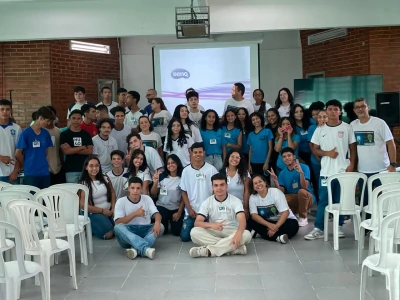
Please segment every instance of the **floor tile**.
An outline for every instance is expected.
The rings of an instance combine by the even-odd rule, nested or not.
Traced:
[[[168,290],[186,290],[190,291],[199,290],[210,290],[215,289],[216,280],[215,276],[207,275],[195,275],[191,276],[172,276],[170,280],[170,284],[168,286]]]
[[[136,263],[131,264],[131,263],[126,264],[128,265],[114,266],[101,266],[103,265],[96,266],[88,273],[86,277],[91,278],[98,278],[100,277],[105,278],[122,277],[126,278],[132,271],[133,270]]]
[[[165,297],[162,299],[171,300],[188,300],[186,299],[195,300],[205,300],[203,299],[211,300],[215,299],[219,300],[222,298],[215,298],[215,290],[213,289],[211,290],[199,290],[192,293],[192,292],[185,290],[170,290],[165,293]]]
[[[75,291],[77,292],[73,292],[68,296],[67,300],[106,300],[115,299],[119,293],[115,292],[96,292],[90,291],[92,292],[87,292]]]
[[[264,292],[266,296],[266,299],[281,300],[291,300],[295,299],[302,300],[319,300],[316,293],[314,292],[316,291],[311,288],[311,286],[305,286],[302,288],[298,288],[294,289],[290,288],[283,289],[281,288],[277,288],[265,289]]]
[[[91,277],[89,278],[85,278],[79,283],[78,288],[80,291],[85,292],[97,291],[98,292],[118,292],[121,288],[126,279],[126,277],[113,278],[99,278]]]
[[[261,276],[259,275],[218,275],[216,285],[217,291],[221,290],[238,289],[263,289],[263,285],[262,283]]]
[[[308,289],[312,287],[307,275],[303,274],[292,274],[291,275],[289,271],[287,274],[272,274],[262,275],[263,288],[268,289],[280,289],[283,291],[289,287],[294,290],[301,289]]]
[[[131,277],[142,276],[169,276],[173,273],[175,266],[175,264],[161,264],[156,261],[147,262],[142,260],[137,263],[131,272],[129,276]]]
[[[359,299],[360,297],[360,291],[359,287],[354,287],[352,288],[322,288],[316,289],[316,292],[320,300],[337,300],[340,296],[340,300],[352,300]],[[366,293],[365,300],[372,300],[372,298],[367,294]],[[385,300],[383,299],[378,299],[381,300]]]
[[[349,270],[344,263],[343,263],[339,261],[321,261],[317,262],[313,261],[315,262],[303,262],[302,265],[305,270],[306,273],[311,273],[315,274],[320,273],[328,273],[345,272],[349,272]]]
[[[175,269],[173,271],[173,275],[203,275],[205,274],[216,275],[216,265],[215,261],[214,261],[210,263],[206,263],[210,261],[206,259],[196,259],[192,262],[188,263],[178,263],[175,265]]]
[[[143,290],[151,291],[166,291],[168,286],[171,279],[171,276],[165,277],[167,276],[161,277],[162,276],[152,277],[137,276],[133,277],[128,277],[128,278],[122,287],[121,291],[140,291],[141,294]]]
[[[217,262],[216,267],[216,271],[217,275],[259,275],[260,273],[259,267],[258,263],[248,262],[250,263],[239,263],[224,261],[222,262]]]
[[[351,287],[355,287],[359,286],[359,282],[354,276],[351,272],[339,272],[335,273],[327,273],[311,274],[307,274],[314,288],[330,288]]]
[[[237,290],[239,289],[232,290],[222,289],[218,290],[217,288],[216,295],[216,299],[219,300],[245,300],[249,299],[254,300],[263,300],[267,299],[264,293],[264,289],[247,289]]]

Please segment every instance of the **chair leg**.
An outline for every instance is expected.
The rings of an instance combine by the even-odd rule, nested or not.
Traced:
[[[327,242],[328,240],[328,236],[329,230],[328,232],[329,216],[329,211],[328,213],[325,209],[324,218],[324,241]]]
[[[359,228],[360,232],[360,239],[358,241],[358,264],[359,266],[362,262],[362,249],[364,249],[365,234],[362,233],[365,232],[365,229],[362,227]]]
[[[339,239],[338,235],[339,219],[339,215],[338,213],[334,213],[333,216],[333,227],[334,245],[334,250],[338,251],[339,249]]]
[[[44,260],[43,257],[42,257],[38,255],[34,255],[33,257],[33,261],[39,264],[44,268],[45,266]],[[40,283],[38,275],[36,275],[35,278],[35,286],[39,286],[40,284]]]
[[[93,243],[92,234],[91,223],[88,223],[86,226],[86,233],[88,249],[90,254],[93,254]]]
[[[43,268],[43,278],[46,291],[46,297],[47,299],[51,299],[51,292],[50,273],[50,263],[51,255],[46,253],[47,254],[43,255],[43,263],[45,264],[42,264]]]
[[[74,260],[75,263],[76,259],[75,248],[74,235],[72,234],[68,234],[68,242],[70,246],[71,251],[73,260]],[[72,270],[70,267],[70,276],[74,275],[72,274]]]
[[[47,293],[48,286],[47,285],[47,281],[45,280],[43,272],[41,272],[37,275],[39,276],[41,291],[42,296],[42,300],[50,300],[50,298],[47,298],[48,294]]]
[[[5,294],[6,300],[13,300],[17,299],[15,293],[14,282],[11,278],[7,278],[5,282]]]
[[[358,229],[361,223],[361,219],[359,213],[355,214],[357,215],[353,215],[352,219],[354,228],[355,236],[355,240],[359,241],[360,237],[359,231]]]
[[[76,274],[76,269],[75,258],[73,254],[71,249],[67,249],[68,251],[70,266],[70,271],[72,278],[73,287],[74,289],[78,289],[77,285]]]
[[[365,228],[361,226],[360,228],[359,226],[359,232],[360,238],[359,243],[361,240],[361,249],[365,249]]]
[[[364,264],[362,267],[361,274],[360,291],[360,300],[365,300],[365,292],[366,288],[367,276],[369,270],[368,269]]]
[[[81,240],[81,255],[82,263],[86,266],[88,266],[88,255],[87,250],[88,252],[87,246],[85,232],[83,232],[80,234]]]
[[[389,299],[392,300],[396,300],[400,299],[400,281],[399,270],[397,269],[391,272],[390,271],[389,280],[390,285],[389,288]]]
[[[368,256],[370,256],[374,254],[375,243],[375,239],[370,234],[369,243]],[[368,276],[371,277],[373,275],[372,272],[374,270],[370,269],[368,271]]]

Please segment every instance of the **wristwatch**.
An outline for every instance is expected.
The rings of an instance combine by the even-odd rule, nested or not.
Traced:
[[[392,166],[396,168],[398,166],[397,162],[390,162],[390,166]]]

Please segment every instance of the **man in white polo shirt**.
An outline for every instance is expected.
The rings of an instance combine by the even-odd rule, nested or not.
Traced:
[[[110,134],[114,126],[114,125],[111,119],[102,119],[97,123],[97,127],[99,134],[92,138],[93,146],[93,154],[97,155],[100,161],[101,167],[104,174],[112,170],[111,157],[111,152],[118,149],[117,141]]]
[[[254,108],[252,103],[248,100],[243,97],[245,92],[245,86],[241,83],[235,83],[232,88],[231,94],[232,96],[233,97],[225,102],[224,112],[228,109],[236,109],[242,107],[246,108],[249,114],[250,114],[254,112]]]
[[[310,233],[305,236],[305,239],[310,240],[320,239],[324,237],[324,217],[325,209],[328,204],[327,177],[335,174],[354,171],[357,158],[357,150],[353,131],[350,125],[341,121],[339,118],[342,110],[342,105],[339,100],[333,99],[326,102],[326,109],[328,120],[326,124],[316,129],[310,142],[314,144],[314,149],[316,154],[321,157],[321,169],[319,181],[319,199],[317,213],[314,224],[315,228]],[[331,184],[333,203],[340,203],[340,186],[338,181],[334,180]],[[345,237],[342,228],[344,219],[342,215],[339,220],[339,237]],[[350,149],[350,154],[349,159],[346,158]]]
[[[353,104],[353,108],[358,118],[350,124],[353,130],[357,144],[358,164],[358,172],[364,173],[368,177],[383,171],[395,172],[397,167],[396,158],[396,146],[391,132],[388,126],[384,120],[369,115],[369,107],[367,101],[363,98],[357,98]],[[368,189],[366,188],[364,192],[364,205],[368,205]],[[379,185],[376,181],[375,185]]]
[[[191,237],[193,242],[201,247],[194,247],[190,249],[189,253],[191,257],[202,257],[221,256],[225,254],[239,254],[244,255],[248,253],[245,245],[251,241],[251,233],[246,230],[246,218],[241,200],[227,192],[228,185],[226,175],[218,173],[211,177],[212,187],[214,194],[206,199],[201,205],[195,222],[195,226],[191,231]],[[208,218],[208,222],[204,221]]]
[[[214,174],[218,173],[217,169],[204,161],[205,152],[203,143],[195,143],[190,147],[191,157],[191,164],[184,168],[181,178],[180,187],[182,191],[182,199],[185,205],[185,216],[180,236],[182,241],[186,242],[191,241],[190,232],[194,226],[195,220],[201,205],[206,199],[212,195],[211,178]]]

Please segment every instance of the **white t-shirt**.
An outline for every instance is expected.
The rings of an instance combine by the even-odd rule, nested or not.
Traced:
[[[157,133],[153,131],[149,133],[151,134],[146,135],[142,132],[139,132],[139,136],[140,135],[142,140],[142,144],[146,146],[151,147],[157,150],[159,148],[163,146],[161,138],[161,136]]]
[[[151,219],[154,214],[159,213],[151,197],[145,195],[141,195],[139,201],[136,203],[129,199],[129,196],[118,199],[114,211],[114,219],[115,221],[119,219],[127,216],[133,213],[142,207],[145,212],[145,217],[135,217],[127,224],[134,225],[146,225],[151,224]]]
[[[83,105],[88,103],[86,100],[85,103],[81,104],[80,103],[76,103],[70,108],[72,109],[68,108],[67,115],[67,121],[69,118],[69,116],[72,111],[77,110],[81,110],[81,108]]]
[[[108,209],[108,211],[111,207],[111,203],[107,201],[107,188],[105,184],[104,184],[99,181],[92,181],[91,186],[92,184],[92,197],[94,206],[104,209]]]
[[[193,123],[190,127],[186,124],[183,125],[185,132],[185,134],[190,135],[193,140],[193,142],[201,142],[203,141],[201,136],[199,128],[194,124]]]
[[[104,140],[98,135],[97,135],[92,138],[93,144],[93,154],[97,155],[100,161],[103,173],[106,173],[112,170],[111,158],[110,157],[111,152],[118,149],[117,141],[111,136],[109,136],[108,140]]]
[[[161,189],[156,204],[165,208],[169,210],[174,210],[178,209],[181,202],[181,190],[179,186],[180,184],[181,178],[177,176],[175,177],[168,176],[159,181],[157,187]]]
[[[358,166],[358,171],[367,174],[380,172],[386,170],[390,163],[390,162],[386,146],[387,141],[393,140],[393,136],[388,126],[384,120],[371,116],[369,120],[366,123],[362,124],[359,119],[355,120],[350,124],[353,130],[357,144]]]
[[[16,147],[19,137],[21,133],[21,127],[14,123],[4,128],[0,125],[0,156],[9,156],[10,158],[15,160],[15,155]],[[14,164],[9,164],[8,166],[0,161],[0,176],[9,176],[14,170]]]
[[[165,137],[167,132],[167,127],[169,123],[172,118],[172,115],[167,110],[163,110],[158,113],[155,113],[149,117],[151,117],[151,122],[154,128],[154,131],[160,135],[161,137]]]
[[[128,179],[122,176],[127,172],[127,168],[124,168],[122,173],[120,175],[116,175],[112,170],[107,173],[107,175],[110,179],[116,194],[116,199],[118,199],[126,196],[127,194],[126,188]]]
[[[249,199],[249,206],[250,214],[257,214],[267,220],[276,221],[278,220],[282,212],[289,210],[289,214],[288,219],[296,219],[295,215],[292,212],[289,208],[287,201],[283,192],[276,188],[268,188],[267,196],[263,199],[259,194],[251,195]]]
[[[321,160],[321,169],[320,176],[329,176],[345,172],[345,171],[349,164],[349,160],[347,159],[347,155],[349,151],[349,144],[355,143],[355,139],[352,128],[350,125],[342,121],[339,125],[335,126],[329,126],[326,124],[321,127],[317,127],[312,137],[311,141],[312,143],[320,146],[321,150],[325,151],[329,151],[335,148],[339,155],[334,159],[327,156],[323,156]]]
[[[127,136],[131,133],[131,127],[127,126],[129,125],[124,125],[124,127],[120,130],[115,129],[117,128],[113,128],[110,135],[117,141],[118,150],[122,151],[125,154],[128,148],[128,144],[126,140]]]
[[[164,163],[159,154],[157,151],[158,150],[152,149],[154,148],[144,146],[144,151],[146,158],[149,170],[151,175],[154,175],[155,171],[159,169],[164,167]]]
[[[198,126],[200,126],[202,115],[202,114],[200,111],[196,113],[189,112],[189,115],[188,115],[190,119],[191,120]]]
[[[143,110],[139,110],[133,113],[130,110],[125,116],[125,118],[124,123],[132,128],[137,128],[139,124],[139,118],[144,115],[147,116],[147,113]]]
[[[109,117],[112,119],[114,119],[116,118],[112,115],[111,110],[113,108],[119,105],[117,104],[119,103],[112,101],[110,105],[107,105],[102,102],[98,103],[96,106],[96,107],[100,105],[104,105],[107,106],[108,110]]]
[[[211,222],[219,222],[226,221],[224,228],[238,228],[239,223],[237,219],[237,214],[244,213],[242,202],[236,197],[228,193],[226,199],[222,201],[218,201],[214,195],[207,198],[201,205],[198,213],[207,219]]]
[[[167,150],[167,140],[165,141],[164,148],[164,152],[168,153],[169,154],[175,154],[180,158],[181,162],[184,167],[190,164],[190,148],[193,144],[194,143],[192,138],[188,135],[186,135],[186,139],[187,143],[180,147],[177,139],[175,140],[172,139],[172,146],[173,150]]]
[[[227,172],[228,193],[231,194],[241,200],[242,203],[244,203],[244,182],[241,181],[239,175],[237,171],[233,177],[230,177]],[[250,174],[248,174],[249,179],[250,178]]]
[[[252,99],[251,103],[252,103],[254,108],[254,112],[258,112],[260,108],[261,105],[256,105],[256,103],[254,99]],[[264,101],[265,103],[265,112],[267,112],[272,106]]]
[[[278,109],[279,114],[281,118],[285,117],[289,117],[290,116],[290,112],[291,106],[292,105],[284,106],[281,105]]]
[[[249,100],[245,99],[241,100],[242,101],[237,101],[232,98],[225,102],[224,113],[227,109],[234,108],[239,108],[243,107],[247,109],[248,113],[250,114],[254,112],[254,108],[252,104]]]
[[[197,212],[199,211],[200,207],[204,200],[212,195],[212,190],[211,177],[218,172],[214,166],[205,162],[203,166],[199,169],[195,169],[191,164],[184,168],[182,173],[180,186],[181,190],[186,192],[191,206],[194,211]],[[185,209],[185,214],[188,215],[187,207]]]

